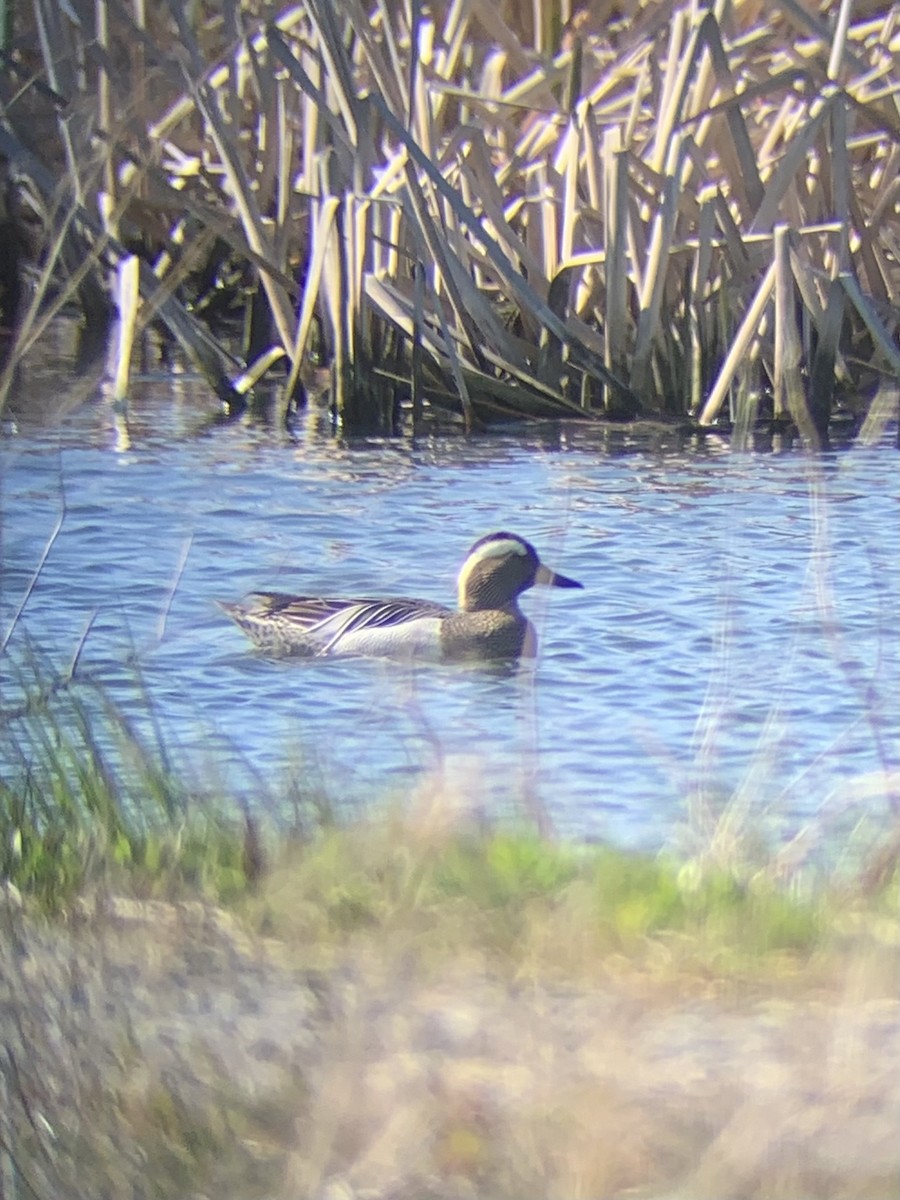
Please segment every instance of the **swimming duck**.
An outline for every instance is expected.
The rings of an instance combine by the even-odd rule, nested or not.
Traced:
[[[270,592],[252,593],[245,601],[220,605],[259,648],[269,653],[309,656],[368,656],[448,661],[464,659],[493,660],[535,655],[536,631],[518,607],[518,596],[536,584],[564,588],[582,588],[580,583],[543,566],[534,547],[527,540],[508,532],[496,532],[480,539],[470,549],[458,575],[458,606],[456,610],[423,599],[310,598]]]

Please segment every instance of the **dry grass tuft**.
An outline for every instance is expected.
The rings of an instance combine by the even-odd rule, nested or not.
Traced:
[[[838,921],[827,893],[811,903],[736,892],[719,879],[681,895],[673,868],[609,851],[582,851],[434,816],[431,812],[319,835],[284,851],[234,918],[204,904],[106,899],[74,907],[69,922],[49,925],[7,901],[0,930],[1,1168],[37,1196],[227,1194],[237,1197],[394,1200],[651,1195],[740,1198],[815,1195],[831,1200],[886,1197],[900,1179],[900,1017],[895,986],[898,957],[896,880],[883,896],[841,902],[861,919]]]

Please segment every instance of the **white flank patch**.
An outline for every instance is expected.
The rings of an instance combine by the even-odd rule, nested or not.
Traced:
[[[439,661],[441,657],[440,642],[441,618],[423,617],[394,626],[366,628],[350,631],[341,635],[332,646],[323,651],[328,657],[363,656],[402,659],[410,658],[422,661]]]

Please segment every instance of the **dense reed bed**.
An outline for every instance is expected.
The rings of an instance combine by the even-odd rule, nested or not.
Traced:
[[[510,417],[692,417],[701,427],[728,420],[743,429],[760,419],[793,422],[811,442],[822,442],[839,399],[880,430],[897,405],[900,175],[900,21],[896,8],[874,4],[645,3],[520,5],[451,0],[424,6],[417,0],[308,0],[287,6],[229,1],[212,6],[36,0],[17,8],[4,56],[0,137],[20,214],[25,181],[39,214],[42,272],[32,300],[6,316],[18,331],[13,363],[27,351],[56,307],[76,295],[89,329],[106,328],[115,305],[120,317],[113,394],[125,397],[132,342],[154,320],[181,344],[232,408],[269,371],[292,403],[304,403],[303,378],[311,361],[329,366],[335,414],[345,430],[396,426],[402,405],[416,418],[430,405],[460,415],[468,428]]]

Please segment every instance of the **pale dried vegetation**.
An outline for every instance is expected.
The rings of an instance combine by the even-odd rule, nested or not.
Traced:
[[[877,433],[896,407],[900,181],[900,20],[896,6],[842,3],[621,3],[500,5],[493,1],[305,0],[300,4],[133,5],[35,0],[13,43],[2,85],[1,151],[38,194],[48,235],[41,286],[19,329],[19,355],[40,335],[47,318],[74,290],[96,326],[110,277],[123,319],[115,393],[125,396],[132,339],[154,317],[165,324],[233,409],[266,372],[282,369],[281,393],[297,405],[311,354],[330,366],[335,411],[344,429],[395,426],[401,404],[417,417],[431,405],[461,415],[468,427],[513,416],[691,416],[701,427],[727,419],[744,429],[760,418],[792,421],[810,441],[821,442],[840,397]],[[221,308],[239,309],[247,325],[237,362],[227,355]]]
[[[664,872],[615,853],[594,860],[532,840],[493,835],[415,807],[409,817],[327,834],[280,857],[235,917],[199,903],[128,900],[105,892],[72,903],[67,921],[50,924],[0,901],[0,1162],[5,1196],[52,1197],[226,1195],[242,1200],[520,1200],[524,1195],[577,1200],[618,1197],[863,1200],[894,1196],[900,1174],[900,1014],[896,998],[896,919],[882,902],[846,893],[843,919],[816,909],[734,901],[730,940],[679,905]]]
[[[838,392],[862,397],[868,435],[883,427],[895,402],[900,275],[900,11],[872,5],[598,3],[578,12],[474,0],[209,4],[37,0],[16,12],[15,36],[0,81],[0,142],[20,204],[31,194],[44,241],[31,299],[23,298],[4,382],[60,309],[75,302],[105,339],[111,278],[122,320],[114,395],[127,395],[130,349],[151,321],[161,321],[232,409],[271,370],[292,404],[312,355],[330,364],[335,407],[345,428],[394,424],[397,404],[448,409],[471,427],[509,416],[690,416],[700,425],[791,418],[811,442],[824,440]],[[871,1200],[896,1196],[900,1179],[900,1009],[897,1002],[896,839],[854,890],[798,899],[776,871],[730,872],[721,888],[637,859],[493,834],[438,798],[395,825],[324,830],[250,879],[240,843],[203,841],[197,854],[239,895],[237,916],[202,903],[158,899],[166,854],[144,831],[130,848],[104,787],[90,794],[49,735],[67,785],[109,820],[109,858],[73,899],[58,846],[47,849],[52,922],[7,885],[0,897],[0,1197],[230,1196],[238,1200],[597,1200],[601,1197]],[[154,781],[159,806],[179,814],[162,777]],[[79,850],[96,869],[100,842]]]

